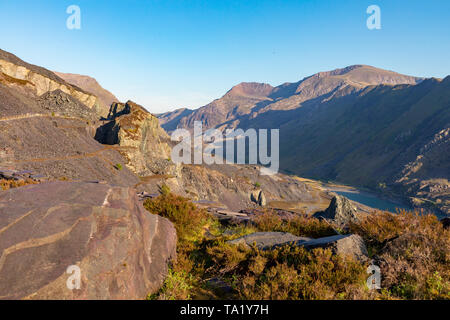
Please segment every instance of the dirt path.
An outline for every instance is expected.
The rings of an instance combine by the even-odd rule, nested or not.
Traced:
[[[109,145],[93,152],[81,154],[79,155],[72,155],[63,157],[41,158],[37,158],[22,160],[14,160],[11,162],[20,164],[23,163],[31,163],[51,161],[63,161],[77,159],[82,159],[92,157],[101,157],[101,153],[106,151],[113,150],[119,151],[121,150],[134,149],[134,147],[130,147],[111,145]]]
[[[0,117],[0,122],[13,121],[26,119],[39,117],[48,118],[55,118],[73,120],[87,121],[87,119],[65,116],[58,115],[44,114],[34,113],[36,114],[26,114],[14,116],[4,117]]]

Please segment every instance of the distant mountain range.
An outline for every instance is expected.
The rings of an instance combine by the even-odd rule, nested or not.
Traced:
[[[221,129],[230,128],[280,128],[280,168],[284,172],[321,180],[330,180],[407,197],[414,204],[450,212],[450,186],[448,180],[450,176],[450,76],[443,79],[430,79],[408,76],[364,65],[355,65],[346,68],[325,72],[321,72],[295,83],[286,83],[276,87],[260,83],[242,83],[232,88],[224,96],[197,110],[182,109],[158,115],[163,128],[169,131],[179,128],[192,128],[194,121],[202,121],[204,127]]]
[[[273,110],[291,110],[299,108],[312,101],[321,102],[356,92],[368,86],[384,84],[388,85],[405,84],[416,84],[423,80],[422,78],[407,76],[393,72],[362,65],[356,65],[345,68],[326,72],[321,72],[294,83],[285,83],[276,87],[263,83],[241,83],[233,87],[221,98],[215,100],[207,105],[195,110],[182,109],[158,115],[164,128],[168,131],[178,128],[189,128],[193,126],[194,121],[202,121],[204,125],[209,128],[221,126],[236,127],[245,119],[252,119],[260,115]]]

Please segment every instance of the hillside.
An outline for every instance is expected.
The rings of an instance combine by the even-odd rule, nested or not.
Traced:
[[[301,107],[304,102],[320,102],[337,97],[344,96],[360,90],[366,86],[384,84],[392,85],[401,84],[415,84],[421,81],[421,78],[402,75],[394,72],[363,65],[355,65],[346,68],[325,72],[321,72],[294,83],[285,83],[276,87],[261,83],[241,83],[232,88],[222,97],[198,109],[180,116],[180,110],[162,114],[158,117],[163,118],[162,126],[169,131],[176,127],[185,128],[192,128],[194,121],[202,121],[205,127],[210,128],[225,125],[233,128],[238,127],[243,118],[254,118],[261,114],[275,110],[291,110]]]
[[[69,73],[53,72],[58,76],[66,81],[71,84],[79,87],[88,92],[92,93],[98,97],[104,105],[109,107],[113,102],[119,102],[119,99],[112,94],[112,93],[100,86],[96,79],[88,76]]]

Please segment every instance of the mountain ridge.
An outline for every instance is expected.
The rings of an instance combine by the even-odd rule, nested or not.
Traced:
[[[402,75],[395,72],[381,69],[366,65],[353,65],[346,67],[317,73],[292,83],[287,82],[275,87],[265,83],[249,82],[243,82],[234,86],[220,98],[181,117],[172,115],[180,113],[179,109],[171,112],[163,113],[158,116],[163,127],[169,131],[175,128],[193,128],[193,121],[202,121],[207,128],[215,127],[226,122],[231,122],[234,127],[238,124],[240,116],[252,114],[252,117],[270,110],[287,110],[297,108],[301,103],[335,91],[333,95],[337,96],[362,89],[367,86],[381,84],[391,85],[402,84],[417,84],[424,78]]]

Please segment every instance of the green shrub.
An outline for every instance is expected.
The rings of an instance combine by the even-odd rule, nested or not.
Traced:
[[[162,287],[158,292],[147,297],[148,300],[187,300],[191,299],[190,293],[193,288],[193,284],[194,280],[192,275],[184,271],[178,272],[169,269],[169,272]]]
[[[182,241],[193,241],[201,239],[207,225],[212,223],[210,215],[203,209],[199,209],[191,202],[187,199],[170,193],[170,191],[163,189],[164,190],[161,195],[153,199],[147,199],[144,203],[144,207],[151,213],[160,215],[167,218],[174,223],[178,237]]]
[[[123,166],[119,163],[115,165],[115,168],[120,171],[123,169]]]
[[[159,189],[161,194],[163,195],[167,195],[171,192],[170,187],[165,184],[163,184]]]

